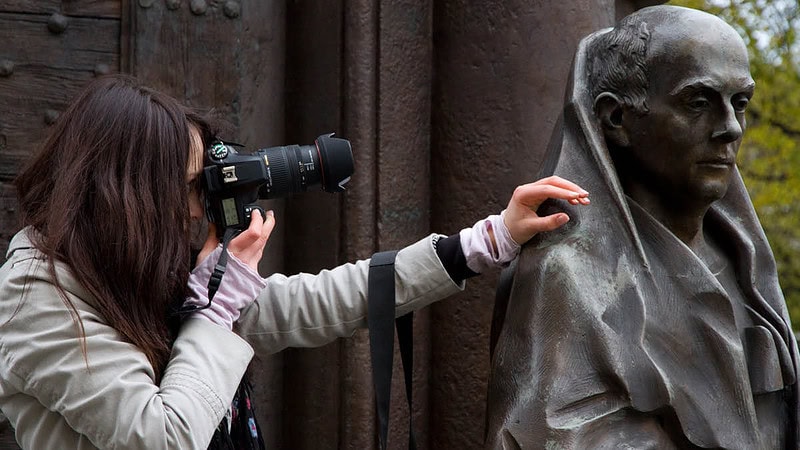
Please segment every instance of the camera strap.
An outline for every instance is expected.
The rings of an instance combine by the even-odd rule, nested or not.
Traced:
[[[221,283],[221,281],[226,269],[228,256],[227,248],[229,243],[236,234],[238,230],[228,227],[225,231],[222,241],[222,251],[213,271],[209,279],[208,287],[208,298],[209,302],[207,307],[210,306],[211,302]]]
[[[394,354],[394,328],[396,327],[404,373],[405,388],[409,414],[408,443],[411,450],[416,449],[413,427],[412,390],[413,355],[413,312],[395,319],[395,276],[394,263],[397,251],[374,253],[371,259],[368,280],[368,313],[367,318],[369,333],[373,384],[375,393],[379,431],[379,449],[383,450],[387,449],[387,441],[393,358]]]
[[[202,306],[194,305],[183,305],[173,311],[172,315],[184,315],[210,307],[213,298],[219,288],[221,281],[226,269],[228,257],[227,247],[232,238],[236,235],[237,230],[233,228],[227,228],[222,239],[222,251],[211,275],[207,286],[208,294],[208,303]]]

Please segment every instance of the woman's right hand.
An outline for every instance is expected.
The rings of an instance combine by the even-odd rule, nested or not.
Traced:
[[[567,213],[558,213],[543,217],[539,216],[536,211],[541,204],[549,198],[565,200],[574,205],[590,205],[589,193],[575,183],[557,176],[550,176],[516,188],[509,202],[504,215],[504,223],[508,229],[511,237],[516,243],[522,245],[539,232],[551,231],[570,221]]]
[[[276,224],[273,210],[266,211],[266,219],[263,218],[261,214],[252,214],[249,227],[232,239],[228,246],[228,252],[253,269],[257,271],[259,262],[262,257],[264,248]],[[204,260],[219,244],[216,227],[210,222],[208,235],[207,239],[198,255],[197,260],[198,264]]]

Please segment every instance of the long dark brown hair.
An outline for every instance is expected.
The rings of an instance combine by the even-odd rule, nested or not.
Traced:
[[[50,271],[55,275],[55,260],[66,262],[77,279],[94,298],[92,303],[109,324],[145,353],[159,380],[169,358],[174,332],[170,324],[170,308],[184,299],[190,267],[190,222],[186,177],[191,143],[190,126],[196,126],[206,144],[213,134],[205,116],[184,106],[169,96],[141,85],[136,79],[122,74],[96,79],[86,87],[59,119],[46,142],[15,182],[20,203],[22,224],[31,226],[38,232],[34,244],[50,260]],[[76,320],[79,334],[86,337],[74,306],[59,285],[63,300]]]

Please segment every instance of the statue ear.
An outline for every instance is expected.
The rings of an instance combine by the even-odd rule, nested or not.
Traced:
[[[618,147],[626,147],[630,144],[627,130],[623,125],[624,117],[624,105],[614,93],[604,92],[597,96],[594,102],[594,107],[595,113],[599,120],[606,140],[611,144]]]

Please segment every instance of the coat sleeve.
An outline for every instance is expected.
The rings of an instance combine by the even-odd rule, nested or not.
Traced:
[[[26,448],[180,449],[205,449],[230,404],[239,382],[252,356],[251,347],[231,331],[200,319],[187,319],[175,342],[171,358],[160,384],[156,384],[152,367],[143,353],[126,341],[111,327],[66,283],[67,295],[77,308],[86,336],[84,354],[76,325],[55,286],[49,281],[45,261],[32,259],[17,262],[7,273],[0,272],[2,287],[0,291],[0,368],[0,405],[15,427],[18,441]]]
[[[235,330],[254,346],[257,355],[266,355],[278,352],[287,347],[318,347],[341,337],[351,336],[357,328],[366,327],[367,299],[367,288],[369,260],[353,262],[314,275],[302,273],[288,277],[277,274],[267,278],[267,286],[254,303],[243,311]],[[460,291],[464,287],[456,284],[451,280],[436,253],[431,235],[399,251],[395,263],[396,312],[398,316],[423,307]]]

